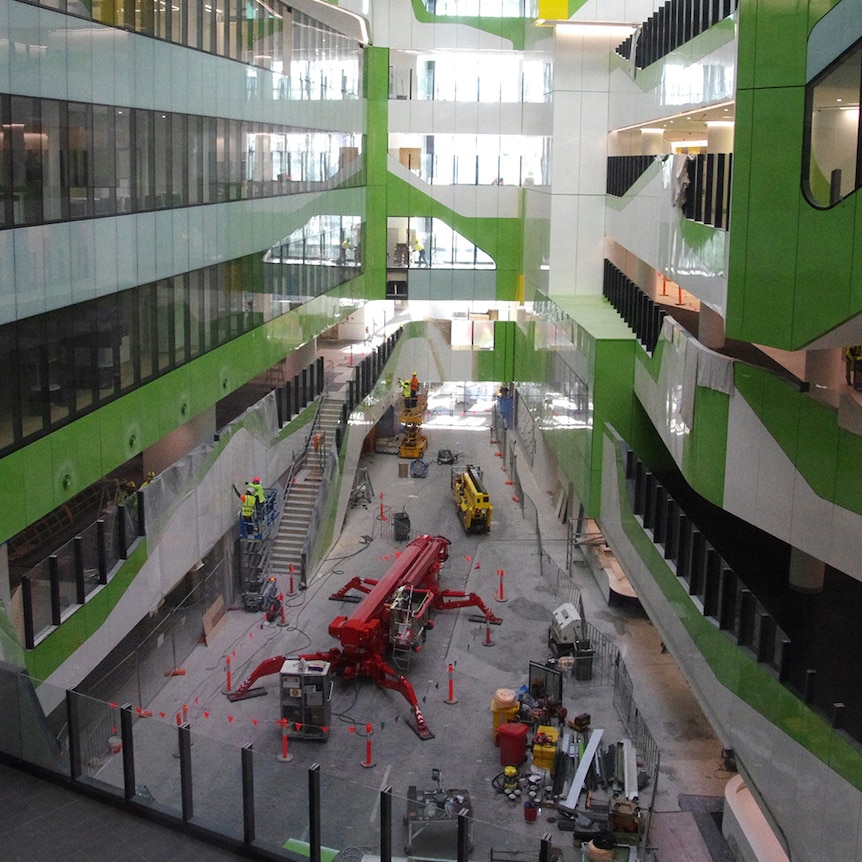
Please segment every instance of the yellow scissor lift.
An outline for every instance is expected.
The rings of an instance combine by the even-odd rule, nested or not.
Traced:
[[[404,428],[404,434],[399,451],[400,457],[413,459],[420,458],[427,448],[428,443],[427,438],[421,431],[421,427],[427,407],[427,394],[421,391],[415,399],[404,399],[399,421]]]

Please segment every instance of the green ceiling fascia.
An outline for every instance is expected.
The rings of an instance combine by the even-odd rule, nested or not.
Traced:
[[[526,27],[534,27],[534,19],[528,19],[509,17],[500,18],[476,16],[443,16],[433,15],[428,12],[421,0],[411,0],[415,17],[420,23],[431,24],[437,23],[446,24],[459,24],[483,31],[507,40],[511,43],[514,50],[524,50],[527,39],[526,34]]]
[[[862,475],[858,469],[862,453],[862,438],[838,426],[835,410],[816,401],[763,369],[738,363],[734,367],[734,385],[780,448],[819,497],[858,514],[862,514]]]
[[[104,624],[120,598],[128,588],[148,558],[149,552],[146,538],[138,543],[104,588],[95,593],[31,651],[23,651],[17,641],[17,633],[12,633],[16,647],[20,650],[20,662],[36,680],[44,680],[54,672]],[[235,424],[215,442],[205,461],[199,465],[196,480],[200,479],[213,465],[232,437],[243,425],[242,421]],[[313,402],[282,428],[274,440],[286,439],[314,420],[318,406]],[[322,527],[322,535],[331,535],[334,529],[335,511],[328,512]],[[0,637],[4,628],[5,612],[0,607]],[[8,647],[4,640],[2,655],[9,656]],[[330,499],[337,501],[339,495],[336,488]],[[252,415],[248,421],[257,422],[257,417]]]
[[[513,380],[514,368],[514,345],[516,338],[515,334],[517,327],[513,321],[495,321],[494,326],[494,346],[492,350],[476,351],[476,362],[475,366],[478,380],[483,381],[496,381],[501,382]]]
[[[39,487],[41,493],[27,496],[24,506],[9,494],[0,499],[0,541],[5,541],[168,434],[300,346],[304,345],[351,312],[343,299],[357,299],[353,308],[359,308],[364,300],[353,296],[356,286],[348,283],[223,345],[0,459],[0,487],[22,487],[25,479]]]
[[[387,215],[391,217],[430,217],[440,219],[493,258],[497,268],[497,301],[518,301],[519,277],[523,270],[523,218],[470,217],[462,215],[394,174],[387,173]]]
[[[653,543],[633,514],[629,500],[622,456],[615,437],[606,431],[606,438],[615,449],[621,525],[634,550],[647,567],[655,583],[701,653],[718,681],[748,705],[814,755],[857,789],[862,789],[862,753],[793,694],[765,667],[760,665],[745,651],[734,644],[727,634],[719,629],[713,620],[705,617],[698,611],[685,587],[670,569],[662,553]]]
[[[724,499],[724,482],[726,464],[730,396],[713,389],[696,386],[693,425],[685,438],[683,452],[683,462],[679,467],[689,485],[703,497],[717,506],[721,506]]]
[[[67,619],[32,650],[25,653],[26,668],[35,680],[45,680],[68,658],[88,640],[104,623],[147,560],[147,541],[140,541],[120,568],[102,589],[95,593]]]
[[[862,248],[862,220],[858,219],[862,198],[857,191],[829,209],[816,209],[805,200],[802,190],[802,161],[805,132],[805,95],[809,33],[814,24],[838,4],[833,0],[816,0],[801,10],[792,4],[762,1],[740,4],[737,51],[738,74],[731,209],[732,238],[729,258],[726,330],[727,337],[797,351],[862,312],[862,282],[858,277]]]

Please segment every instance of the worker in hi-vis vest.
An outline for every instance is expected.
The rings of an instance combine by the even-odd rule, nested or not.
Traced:
[[[240,496],[241,506],[241,514],[244,522],[248,525],[253,526],[255,521],[256,503],[255,497],[251,494],[243,494]]]
[[[265,502],[265,492],[259,477],[254,477],[249,485],[258,503],[262,506]]]

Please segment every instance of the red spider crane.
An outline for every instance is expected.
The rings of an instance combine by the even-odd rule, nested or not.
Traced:
[[[423,739],[433,738],[420,711],[415,692],[410,682],[387,663],[386,656],[391,648],[421,650],[427,629],[434,627],[429,611],[474,607],[480,609],[488,625],[502,622],[477,594],[441,589],[439,578],[440,569],[448,557],[449,540],[441,536],[422,535],[413,540],[381,579],[377,580],[355,577],[329,598],[346,600],[353,589],[365,594],[351,616],[338,615],[330,624],[328,632],[342,644],[327,651],[301,655],[305,660],[330,662],[333,670],[347,680],[357,677],[372,678],[379,686],[400,692],[410,704],[415,722],[414,731]],[[279,672],[285,660],[285,656],[277,656],[263,661],[229,698],[233,701],[248,696],[252,685],[260,677]]]

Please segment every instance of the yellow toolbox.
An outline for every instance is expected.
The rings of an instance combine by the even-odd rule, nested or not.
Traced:
[[[540,725],[533,740],[532,751],[532,761],[534,766],[546,769],[553,777],[559,736],[559,732],[557,728],[545,725]]]

